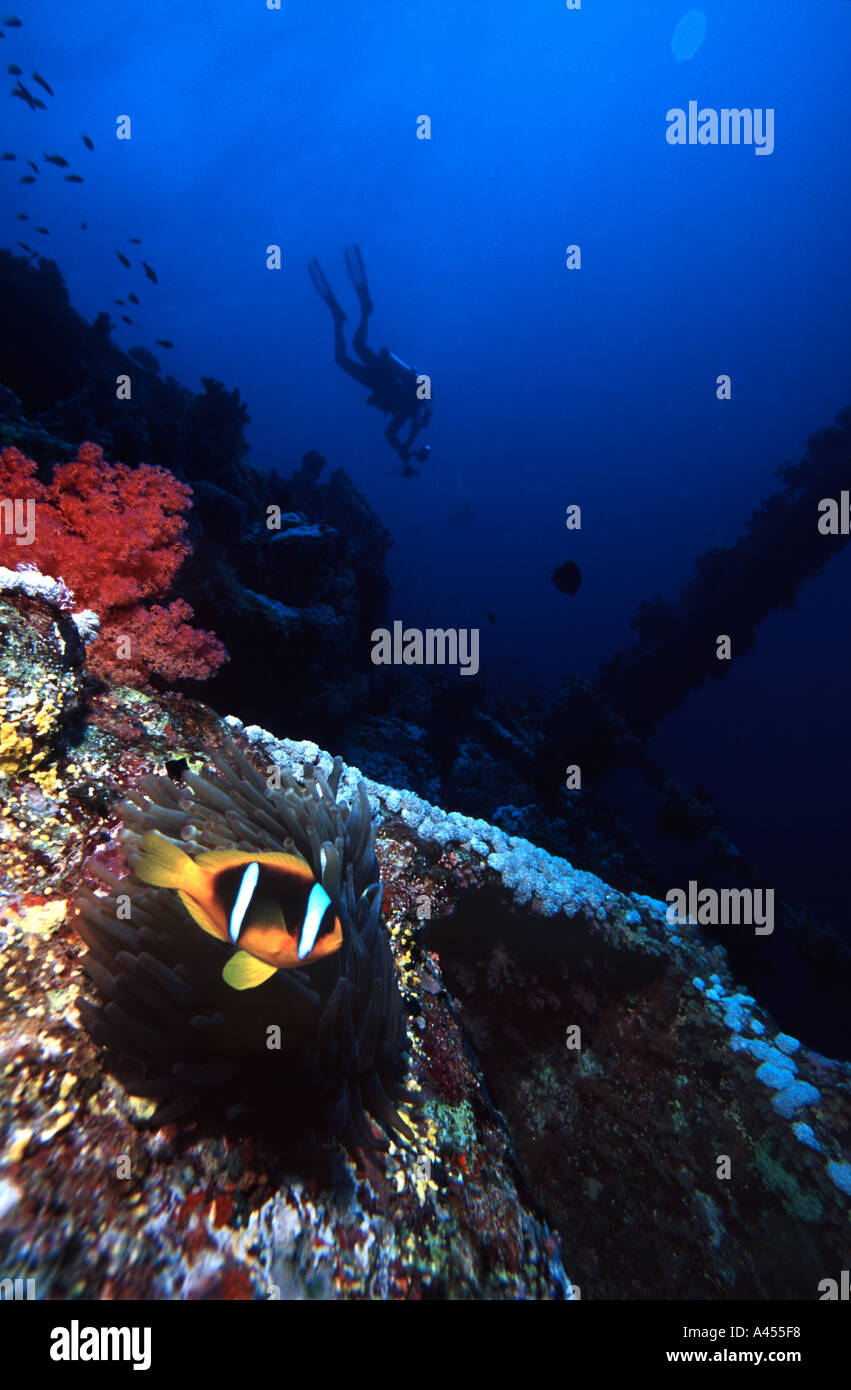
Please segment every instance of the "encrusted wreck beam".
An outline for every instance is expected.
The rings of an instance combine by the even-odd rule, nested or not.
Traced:
[[[657,600],[642,604],[631,624],[638,633],[637,644],[613,657],[600,668],[595,684],[596,692],[623,715],[635,735],[645,736],[709,677],[722,678],[732,663],[717,659],[716,642],[721,633],[730,636],[734,658],[754,647],[758,625],[777,607],[792,607],[800,584],[820,571],[827,561],[848,543],[847,501],[851,462],[851,407],[838,414],[836,424],[811,435],[803,462],[777,470],[786,486],[764,500],[748,519],[743,536],[730,547],[713,547],[698,558],[694,575],[675,601]],[[836,524],[831,528],[827,502],[835,505]]]

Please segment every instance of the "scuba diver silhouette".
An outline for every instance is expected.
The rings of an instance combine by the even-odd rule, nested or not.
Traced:
[[[361,311],[359,323],[351,341],[360,361],[348,356],[342,326],[347,317],[333,293],[317,260],[311,260],[308,269],[314,287],[331,311],[334,321],[334,361],[356,380],[372,391],[366,402],[392,416],[384,434],[403,462],[402,477],[418,476],[419,471],[409,462],[412,457],[423,463],[431,452],[428,444],[415,451],[411,447],[416,435],[428,425],[432,412],[430,404],[417,398],[417,371],[403,362],[385,347],[376,354],[366,342],[369,315],[373,312],[362,255],[356,244],[345,250],[347,271],[358,296]],[[408,437],[403,443],[398,433],[406,422],[410,422]]]

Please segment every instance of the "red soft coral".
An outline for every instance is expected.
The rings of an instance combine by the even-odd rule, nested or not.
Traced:
[[[39,482],[35,463],[14,447],[0,451],[0,497],[32,499],[36,507],[35,537],[31,546],[19,546],[13,536],[0,535],[0,553],[9,568],[25,562],[67,583],[79,605],[91,608],[100,616],[100,632],[89,653],[88,666],[97,676],[148,689],[154,672],[169,681],[184,677],[202,679],[214,673],[228,657],[215,635],[191,627],[192,608],[181,599],[166,608],[150,601],[164,597],[190,548],[186,542],[184,513],[191,505],[191,489],[161,467],[141,463],[137,468],[105,463],[101,447],[84,442],[74,460],[57,466],[50,484]]]
[[[227,657],[225,650],[213,633],[191,627],[192,608],[185,600],[175,600],[167,607],[154,604],[148,609],[140,605],[120,611],[124,631],[119,633],[117,620],[111,624],[110,643],[100,655],[98,675],[146,689],[148,673],[153,670],[168,681],[184,678],[204,679],[215,671]]]

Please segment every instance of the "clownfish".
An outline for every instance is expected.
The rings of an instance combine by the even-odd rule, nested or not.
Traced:
[[[280,968],[291,969],[310,964],[338,950],[342,944],[342,924],[334,912],[330,898],[305,861],[285,852],[246,853],[234,850],[207,851],[193,859],[155,830],[144,834],[141,843],[143,855],[133,870],[139,879],[153,886],[174,889],[196,924],[211,935],[238,948],[223,967],[223,980],[231,987],[240,991],[258,986]]]

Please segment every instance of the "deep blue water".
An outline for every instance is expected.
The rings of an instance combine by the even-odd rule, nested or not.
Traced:
[[[840,0],[705,0],[705,37],[691,58],[678,62],[670,44],[688,1],[565,5],[557,0],[434,0],[426,7],[375,0],[266,9],[265,0],[91,0],[65,5],[20,2],[21,29],[6,30],[1,61],[40,71],[56,92],[41,112],[4,100],[2,145],[20,158],[0,166],[0,242],[16,246],[21,208],[51,231],[38,248],[58,261],[75,307],[88,318],[108,308],[121,346],[147,345],[190,388],[209,375],[239,387],[248,404],[253,462],[288,472],[309,448],[346,469],[393,533],[391,614],[412,625],[482,628],[482,669],[492,689],[553,691],[569,672],[592,677],[599,662],[633,640],[627,623],[641,599],[674,594],[708,545],[732,543],[785,460],[801,458],[807,437],[849,403],[849,46],[851,5]],[[848,552],[762,626],[756,649],[686,702],[658,731],[653,751],[692,785],[702,781],[721,805],[731,832],[782,890],[841,926],[851,885],[847,849],[849,663],[847,645]],[[305,263],[316,255],[354,324],[357,301],[344,273],[343,248],[362,246],[375,308],[369,336],[431,375],[433,386],[432,454],[419,479],[404,480],[361,387],[334,367],[330,316],[311,288]],[[689,103],[774,110],[775,148],[669,146],[665,113]],[[34,187],[19,186],[22,158],[59,151],[86,180],[74,186],[45,164]],[[575,599],[558,593],[549,574],[568,557],[580,563],[584,583]],[[132,289],[142,301],[129,328],[111,302]],[[582,504],[583,532],[565,533],[564,508]],[[459,527],[446,516],[463,501],[474,507],[473,524]],[[732,400],[715,400],[717,374],[732,375]],[[582,271],[565,269],[565,247],[582,246]],[[281,245],[282,270],[265,269],[266,246]],[[132,117],[132,141],[115,139],[116,117]],[[419,115],[431,116],[432,139],[415,138]],[[137,264],[142,254],[159,275],[154,287]]]

